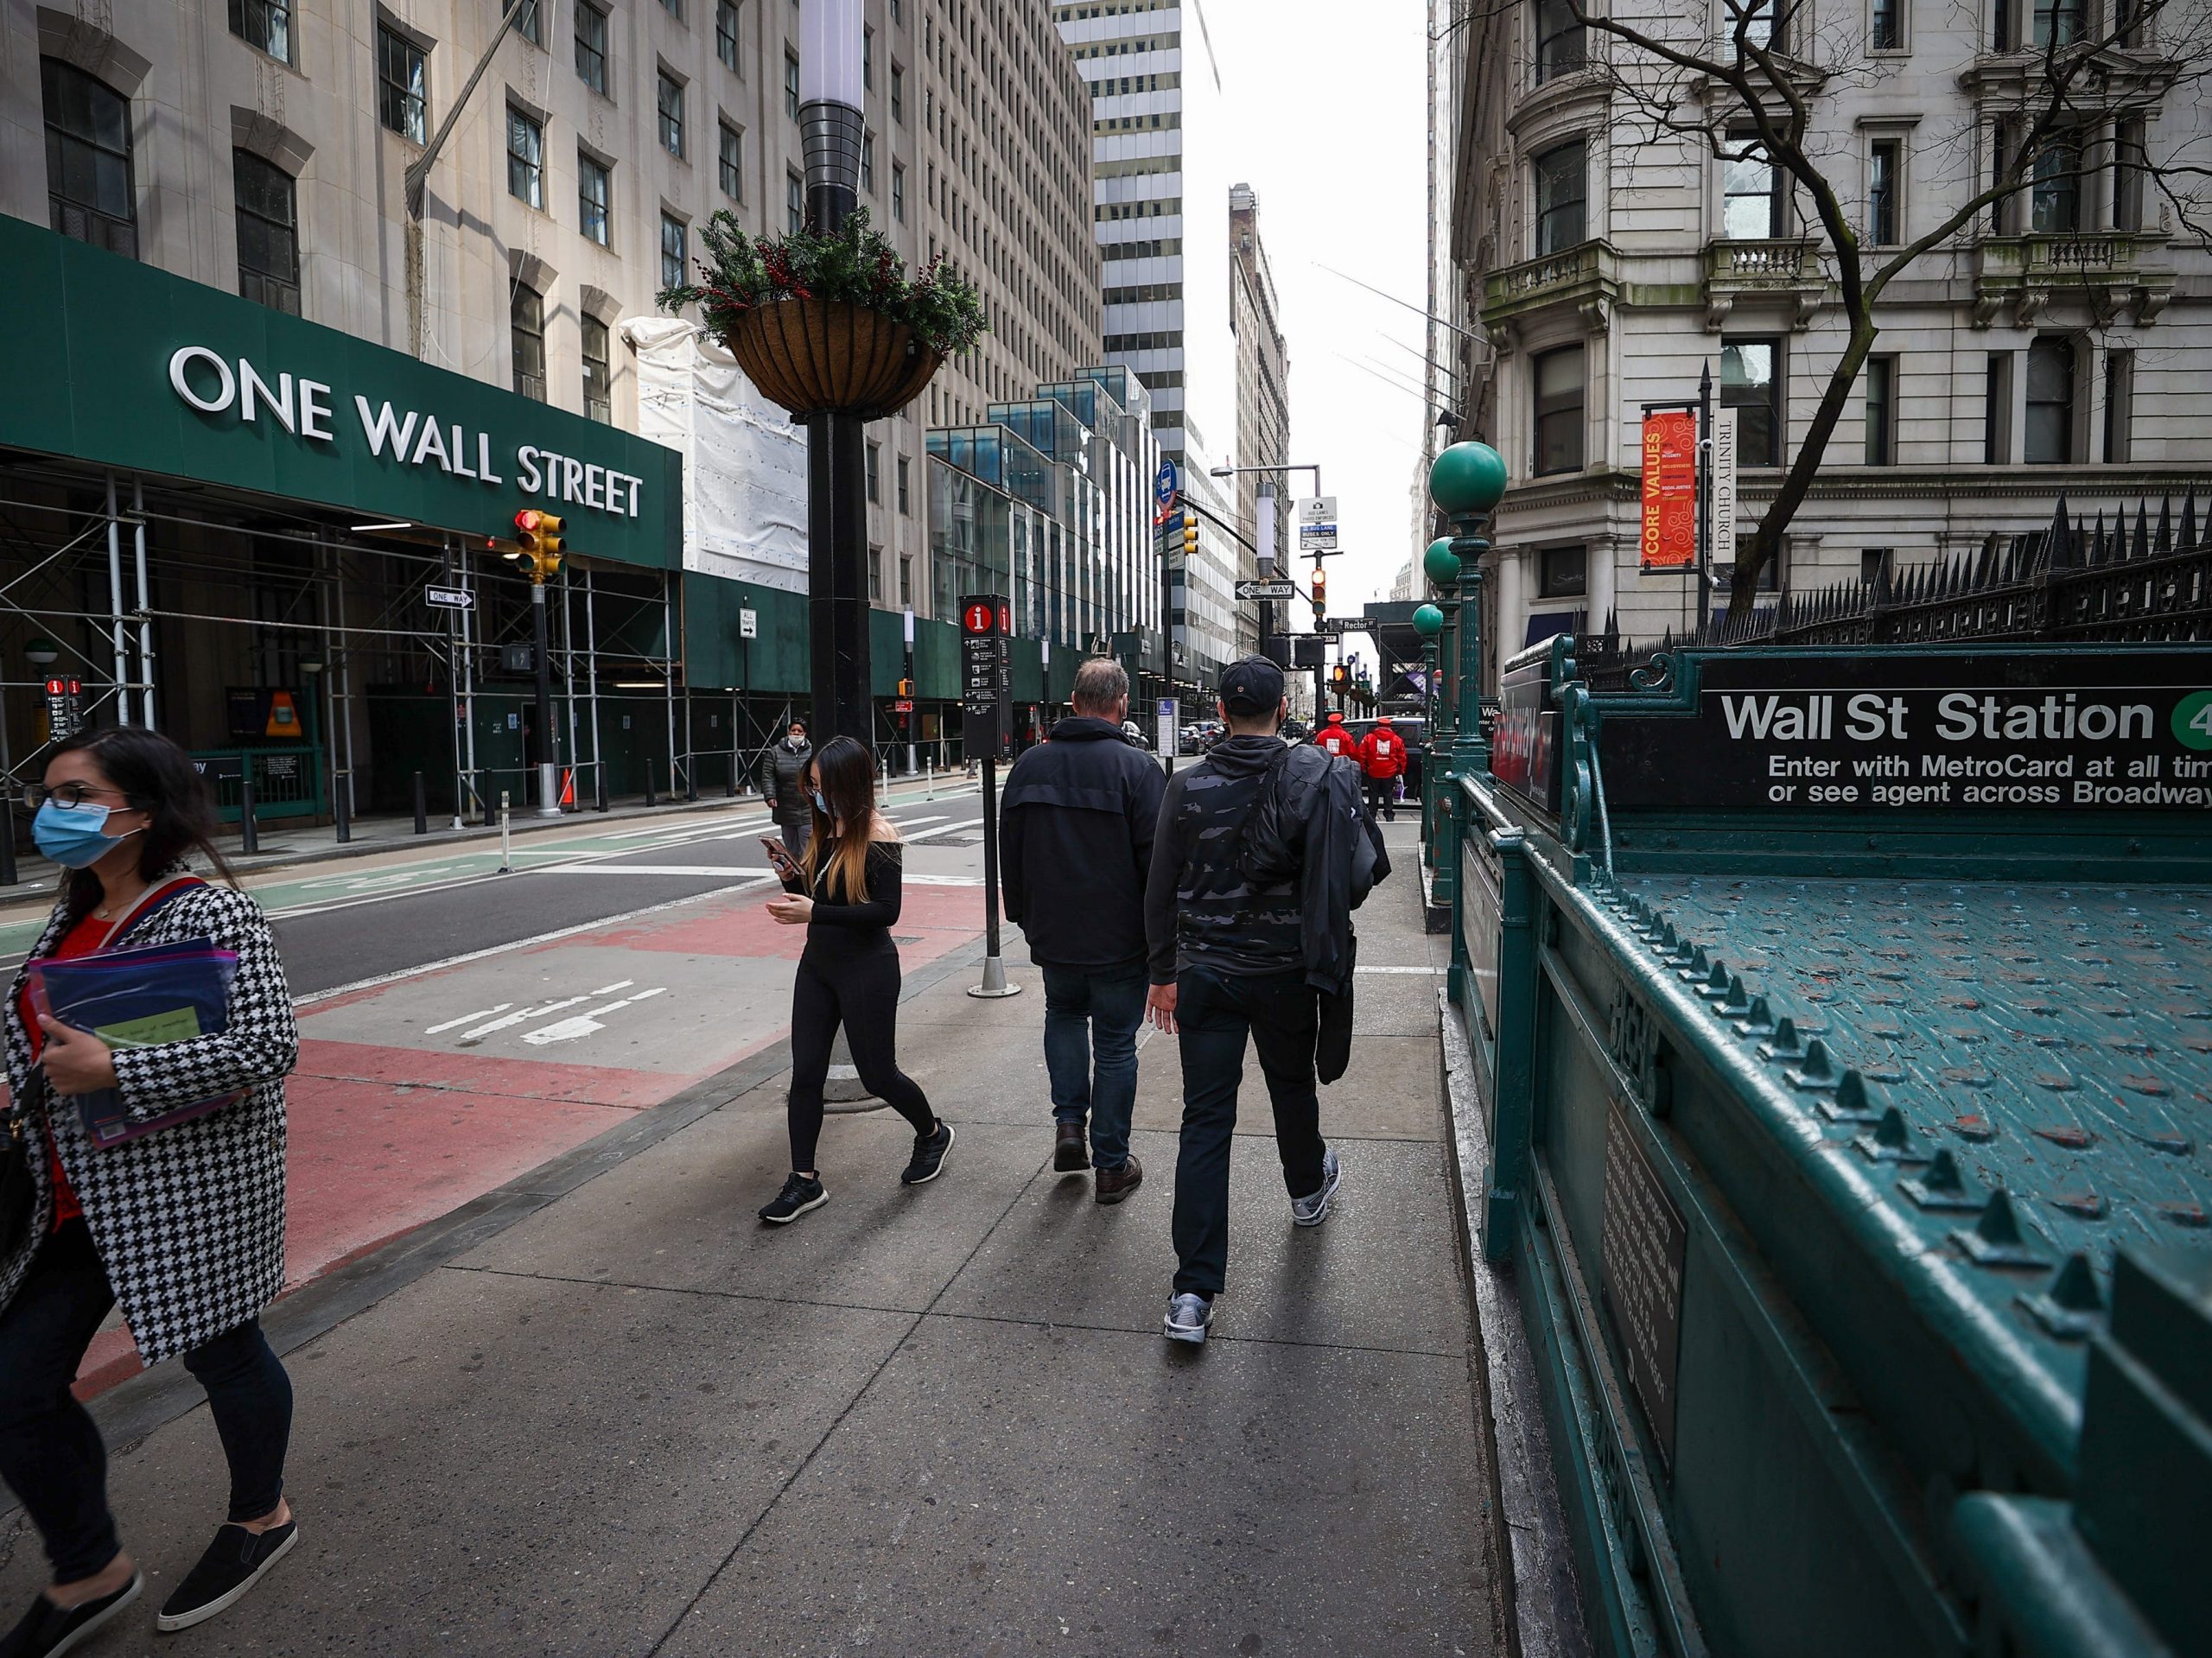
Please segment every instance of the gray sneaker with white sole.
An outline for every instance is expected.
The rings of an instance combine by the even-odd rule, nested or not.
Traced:
[[[1306,1197],[1292,1198],[1291,1204],[1294,1224],[1301,1227],[1318,1226],[1327,1218],[1333,1197],[1341,1182],[1341,1169],[1337,1153],[1332,1148],[1325,1148],[1323,1162],[1323,1183],[1317,1191]]]
[[[1192,1292],[1173,1295],[1164,1323],[1164,1336],[1172,1341],[1201,1344],[1206,1341],[1213,1315],[1211,1301]]]

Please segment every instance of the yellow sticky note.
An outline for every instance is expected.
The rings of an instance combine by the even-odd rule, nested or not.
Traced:
[[[145,1047],[192,1039],[201,1034],[197,1011],[189,1006],[96,1028],[93,1033],[111,1048],[124,1049]]]

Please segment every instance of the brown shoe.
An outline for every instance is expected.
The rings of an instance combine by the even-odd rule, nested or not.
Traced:
[[[1122,1166],[1116,1169],[1099,1171],[1094,1178],[1094,1199],[1100,1204],[1120,1204],[1140,1186],[1143,1178],[1143,1169],[1138,1158],[1132,1153]]]
[[[1089,1169],[1090,1161],[1085,1121],[1063,1121],[1057,1122],[1057,1134],[1052,1166],[1055,1172],[1065,1174],[1084,1172]]]

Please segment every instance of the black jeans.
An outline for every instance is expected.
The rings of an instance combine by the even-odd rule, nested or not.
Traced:
[[[105,1451],[98,1428],[70,1389],[77,1369],[115,1298],[84,1219],[77,1217],[46,1239],[13,1300],[0,1313],[0,1473],[40,1532],[57,1582],[72,1582],[97,1573],[119,1553],[119,1541],[105,1496]],[[186,1354],[182,1362],[204,1388],[231,1471],[230,1521],[257,1520],[279,1506],[293,1407],[292,1384],[253,1319]]]
[[[1370,775],[1364,778],[1367,802],[1370,814],[1379,819],[1394,819],[1398,780],[1395,777],[1378,778]]]
[[[794,981],[792,1012],[792,1077],[787,1103],[792,1171],[816,1171],[816,1151],[823,1115],[823,1092],[835,1033],[842,1022],[861,1083],[905,1116],[918,1135],[933,1132],[937,1121],[925,1094],[896,1064],[896,1020],[901,980],[899,956],[887,934],[879,942],[858,944],[810,940],[799,962]]]
[[[1319,1132],[1315,1058],[1319,998],[1300,971],[1246,977],[1190,966],[1179,974],[1176,1012],[1185,1097],[1173,1213],[1173,1239],[1179,1262],[1173,1290],[1214,1298],[1224,1287],[1227,1254],[1230,1159],[1248,1035],[1255,1046],[1273,1106],[1277,1144],[1287,1191],[1292,1197],[1309,1196],[1322,1186],[1325,1144]]]

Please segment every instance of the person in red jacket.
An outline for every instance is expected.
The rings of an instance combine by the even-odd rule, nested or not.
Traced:
[[[1394,822],[1398,781],[1407,768],[1406,742],[1392,727],[1389,715],[1382,715],[1358,748],[1357,756],[1365,779],[1370,813]]]
[[[1315,746],[1324,748],[1333,756],[1357,760],[1360,744],[1344,726],[1341,712],[1330,712],[1315,738]]]

